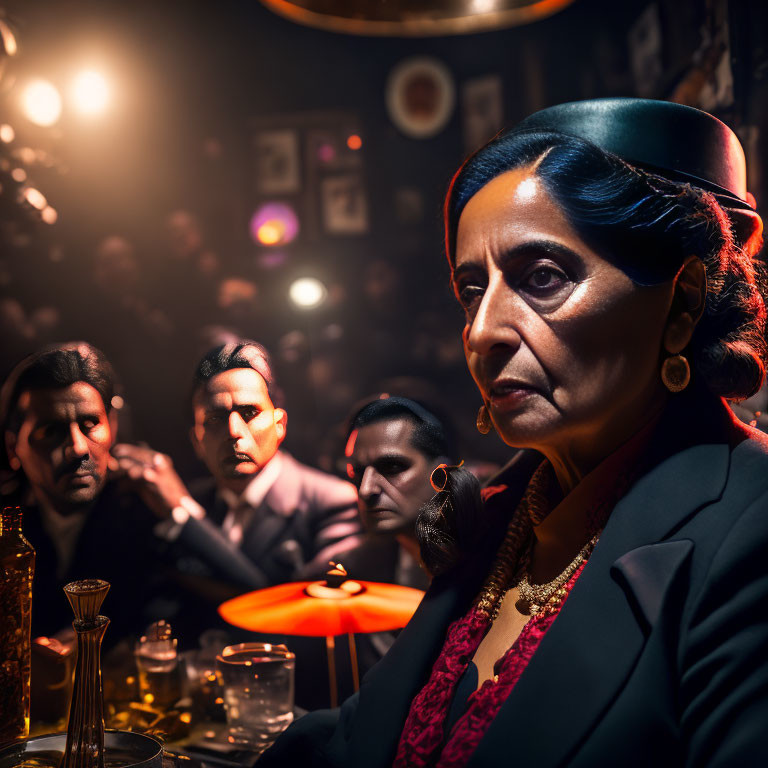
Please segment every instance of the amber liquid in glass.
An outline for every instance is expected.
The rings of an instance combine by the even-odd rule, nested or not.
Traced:
[[[20,507],[5,507],[0,517],[0,743],[27,737],[29,733],[31,642],[31,617],[32,587],[36,552],[22,534],[22,511]]]

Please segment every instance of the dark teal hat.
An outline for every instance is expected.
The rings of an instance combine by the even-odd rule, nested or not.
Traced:
[[[763,226],[760,218],[748,201],[745,156],[739,140],[730,128],[712,115],[694,108],[670,102],[632,98],[606,98],[565,103],[541,110],[523,120],[513,131],[540,130],[553,131],[582,138],[638,167],[676,181],[686,182],[712,193],[728,212],[742,242]]]

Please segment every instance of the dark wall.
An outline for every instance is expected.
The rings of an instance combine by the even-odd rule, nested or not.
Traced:
[[[33,169],[61,218],[54,228],[33,229],[25,241],[7,237],[5,296],[17,298],[26,314],[54,305],[60,316],[53,328],[34,329],[13,343],[4,361],[50,336],[95,339],[122,369],[132,413],[132,435],[173,454],[187,473],[198,471],[186,445],[185,392],[190,371],[205,342],[200,327],[214,323],[263,340],[273,348],[291,416],[288,445],[310,462],[338,449],[329,434],[354,400],[380,388],[383,378],[417,376],[447,399],[460,427],[468,455],[502,460],[507,450],[495,437],[479,438],[472,425],[479,400],[463,364],[460,342],[461,318],[449,292],[439,213],[447,182],[465,155],[460,102],[445,130],[426,141],[406,137],[390,122],[385,103],[386,78],[399,60],[412,55],[432,55],[447,64],[458,90],[467,79],[495,73],[502,76],[506,124],[546,105],[579,98],[637,94],[639,85],[632,73],[628,31],[651,2],[579,0],[558,15],[529,26],[471,36],[424,39],[359,38],[301,27],[274,15],[253,0],[193,4],[179,0],[144,3],[57,2],[16,3],[11,6],[25,44],[18,71],[62,67],[98,39],[103,59],[114,62],[120,99],[111,118],[87,128],[73,119],[63,119],[60,136],[36,135],[30,139],[51,146],[59,171]],[[246,230],[253,203],[252,120],[315,110],[352,112],[359,117],[371,227],[368,235],[312,239],[295,245],[284,268],[264,269]],[[670,99],[682,84],[698,99],[695,83],[714,81],[706,42],[726,18],[735,98],[717,110],[745,139],[759,201],[763,187],[760,133],[766,126],[767,18],[763,2],[667,1],[656,3],[661,36],[661,74],[645,88],[648,96]],[[106,235],[120,235],[131,245],[141,273],[134,293],[145,303],[123,307],[120,289],[105,299],[93,281],[93,253]],[[313,314],[297,313],[284,297],[290,278],[309,268],[321,272],[339,288],[336,302]],[[203,243],[186,263],[170,261],[165,219],[174,209],[189,209],[199,220]],[[217,299],[220,280],[233,275],[257,287],[253,305],[224,310]],[[371,262],[389,262],[396,284],[378,305],[365,294]],[[397,216],[395,198],[402,186],[420,193],[423,214],[408,223]],[[200,272],[198,256],[214,253],[217,267],[211,274]]]

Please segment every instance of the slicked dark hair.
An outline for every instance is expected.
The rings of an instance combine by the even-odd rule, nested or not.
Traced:
[[[445,457],[452,461],[456,459],[457,452],[453,432],[448,420],[437,415],[434,410],[408,398],[393,396],[379,398],[362,407],[350,420],[348,434],[369,424],[405,418],[414,425],[411,441],[414,448],[430,459]]]
[[[18,432],[24,417],[18,406],[19,400],[24,392],[45,389],[62,389],[82,381],[92,386],[100,393],[107,414],[111,410],[113,397],[120,388],[114,370],[103,352],[87,343],[81,341],[55,344],[46,347],[21,360],[10,373],[0,391],[0,423],[4,431]]]
[[[279,392],[277,392],[269,356],[265,348],[257,342],[247,339],[241,339],[238,341],[220,345],[207,352],[197,365],[194,375],[191,396],[192,402],[197,394],[211,378],[225,371],[244,368],[254,370],[264,379],[270,399],[277,405],[276,397],[279,401]]]

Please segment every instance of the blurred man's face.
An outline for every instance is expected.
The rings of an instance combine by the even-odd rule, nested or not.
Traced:
[[[61,514],[67,514],[92,503],[103,487],[106,477],[112,440],[112,433],[102,397],[94,387],[84,382],[78,382],[66,388],[34,390],[22,393],[18,405],[24,419],[17,434],[6,433],[6,441],[9,457],[17,459],[37,498],[48,503]]]
[[[248,484],[274,456],[285,435],[287,417],[285,411],[274,407],[267,390],[266,383],[260,374],[249,368],[239,368],[220,373],[210,379],[194,398],[194,417],[193,440],[197,453],[207,466],[219,485],[238,493],[242,492]]]
[[[428,458],[412,445],[414,423],[406,417],[371,423],[360,428],[357,432],[348,465],[348,474],[358,488],[358,505],[363,524],[369,532],[394,535],[403,533],[413,537],[416,520],[420,507],[434,495],[430,482],[431,471],[441,460]]]

